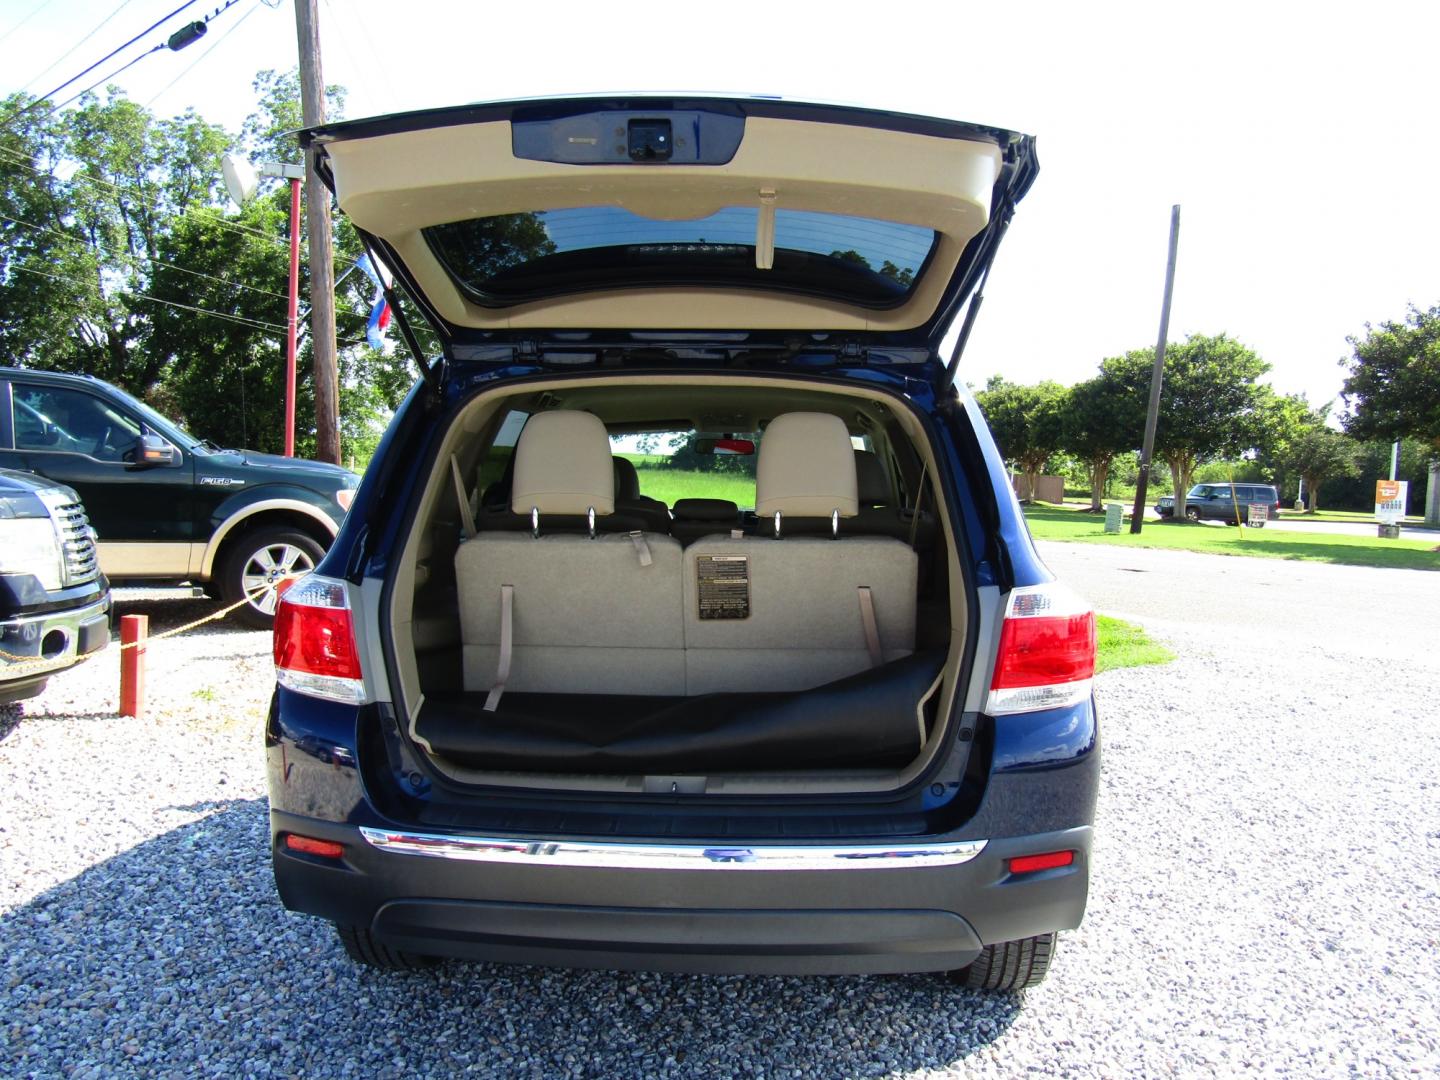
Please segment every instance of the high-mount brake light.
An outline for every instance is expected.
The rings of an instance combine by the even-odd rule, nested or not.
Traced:
[[[359,704],[365,701],[364,681],[357,650],[347,590],[343,582],[311,573],[296,582],[281,596],[274,623],[273,655],[279,684],[294,691],[316,697],[349,704]]]
[[[1009,594],[986,711],[993,716],[1065,707],[1080,703],[1090,695],[1094,671],[1096,644],[1094,613],[1089,604],[1067,588],[1055,583],[1017,587]]]

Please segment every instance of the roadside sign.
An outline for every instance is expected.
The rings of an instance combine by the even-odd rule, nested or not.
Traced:
[[[1104,526],[1104,533],[1119,533],[1121,529],[1123,513],[1123,507],[1119,504],[1112,503],[1107,505]]]
[[[1408,481],[1377,480],[1375,492],[1375,519],[1381,524],[1398,525],[1404,516],[1408,490]]]
[[[1263,527],[1268,519],[1268,504],[1262,504],[1250,503],[1247,508],[1247,519],[1245,524],[1250,527]]]

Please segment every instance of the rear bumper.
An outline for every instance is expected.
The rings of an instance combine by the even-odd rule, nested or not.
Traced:
[[[1085,913],[1092,830],[1088,826],[1024,837],[895,847],[852,848],[827,862],[825,855],[842,849],[802,848],[739,844],[730,838],[712,847],[666,848],[659,859],[648,858],[645,844],[570,844],[484,838],[479,848],[462,842],[425,852],[412,846],[377,846],[374,837],[403,835],[366,830],[272,810],[273,855],[277,885],[287,908],[366,928],[395,948],[433,955],[558,966],[734,973],[822,974],[935,971],[964,967],[988,944],[1077,926]],[[1008,873],[1008,858],[1058,850],[1076,852],[1072,866],[1020,875]],[[337,861],[296,853],[283,846],[288,832],[340,842],[346,853]]]

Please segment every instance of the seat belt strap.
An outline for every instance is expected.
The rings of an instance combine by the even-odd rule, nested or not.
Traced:
[[[872,668],[883,665],[883,654],[871,589],[865,586],[859,586],[858,591],[861,619],[867,650],[869,654]]]
[[[640,566],[645,567],[651,566],[653,562],[651,550],[641,531],[633,530],[628,534],[636,550]]]
[[[922,471],[913,509],[908,541],[909,547],[915,548],[922,506],[925,494],[929,463],[927,459],[923,464]]]
[[[512,652],[513,600],[513,585],[501,584],[501,617],[498,667],[496,680],[489,692],[483,707],[484,711],[495,712],[502,696],[510,673]]]
[[[466,540],[474,538],[476,534],[475,523],[469,500],[465,490],[456,456],[452,454],[450,461],[451,471],[458,505],[460,510],[462,533]]]

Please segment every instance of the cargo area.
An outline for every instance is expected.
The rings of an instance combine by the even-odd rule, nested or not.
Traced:
[[[443,776],[464,783],[634,791],[826,792],[891,789],[916,776],[933,757],[962,681],[959,662],[967,627],[965,595],[945,507],[937,502],[936,463],[920,418],[884,392],[788,379],[615,375],[510,387],[474,397],[455,413],[437,453],[394,576],[389,617],[407,737]]]

